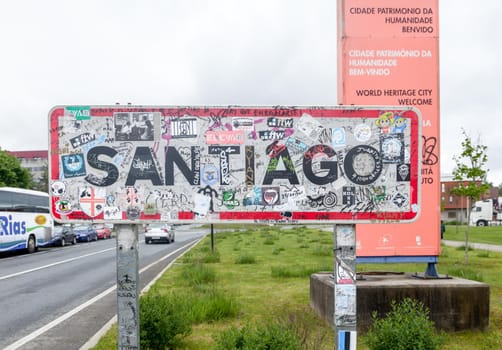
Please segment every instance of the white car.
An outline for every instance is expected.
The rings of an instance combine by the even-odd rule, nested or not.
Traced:
[[[170,243],[174,242],[175,238],[174,228],[169,225],[161,223],[153,223],[145,226],[145,243],[148,244],[155,242],[163,242]]]

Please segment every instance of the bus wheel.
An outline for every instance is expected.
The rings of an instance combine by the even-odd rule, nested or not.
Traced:
[[[28,253],[34,253],[36,250],[36,244],[34,236],[30,236],[28,240],[28,243],[27,247]]]

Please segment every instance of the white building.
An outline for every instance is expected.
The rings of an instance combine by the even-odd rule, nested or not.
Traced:
[[[7,151],[7,153],[19,159],[22,167],[28,169],[32,175],[33,180],[37,181],[41,179],[45,170],[47,169],[48,163],[48,150],[34,150],[32,151]]]

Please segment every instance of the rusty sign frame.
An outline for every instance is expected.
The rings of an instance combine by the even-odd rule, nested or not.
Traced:
[[[262,107],[234,106],[56,106],[49,113],[49,176],[52,214],[57,222],[75,222],[84,221],[122,223],[165,221],[176,223],[260,222],[265,223],[354,223],[412,221],[419,216],[420,180],[421,116],[417,108],[398,106],[347,106],[325,107],[268,106]]]

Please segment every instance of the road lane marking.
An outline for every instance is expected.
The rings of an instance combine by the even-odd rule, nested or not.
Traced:
[[[38,329],[24,337],[11,344],[2,350],[17,350],[22,346],[56,326],[65,321],[71,317],[104,297],[116,289],[116,284],[86,302],[64,314],[42,327]],[[178,252],[188,246],[193,245],[199,241],[200,239],[184,245],[153,263],[145,267],[139,271],[140,273],[151,267],[157,263],[164,260]],[[68,260],[74,260],[74,258]]]
[[[0,280],[3,280],[14,277],[29,273],[47,268],[55,266],[66,263],[72,261],[80,259],[99,254],[112,250],[113,250],[117,249],[114,247],[91,253],[64,260],[50,264],[30,269],[11,274],[10,275],[0,276]]]

